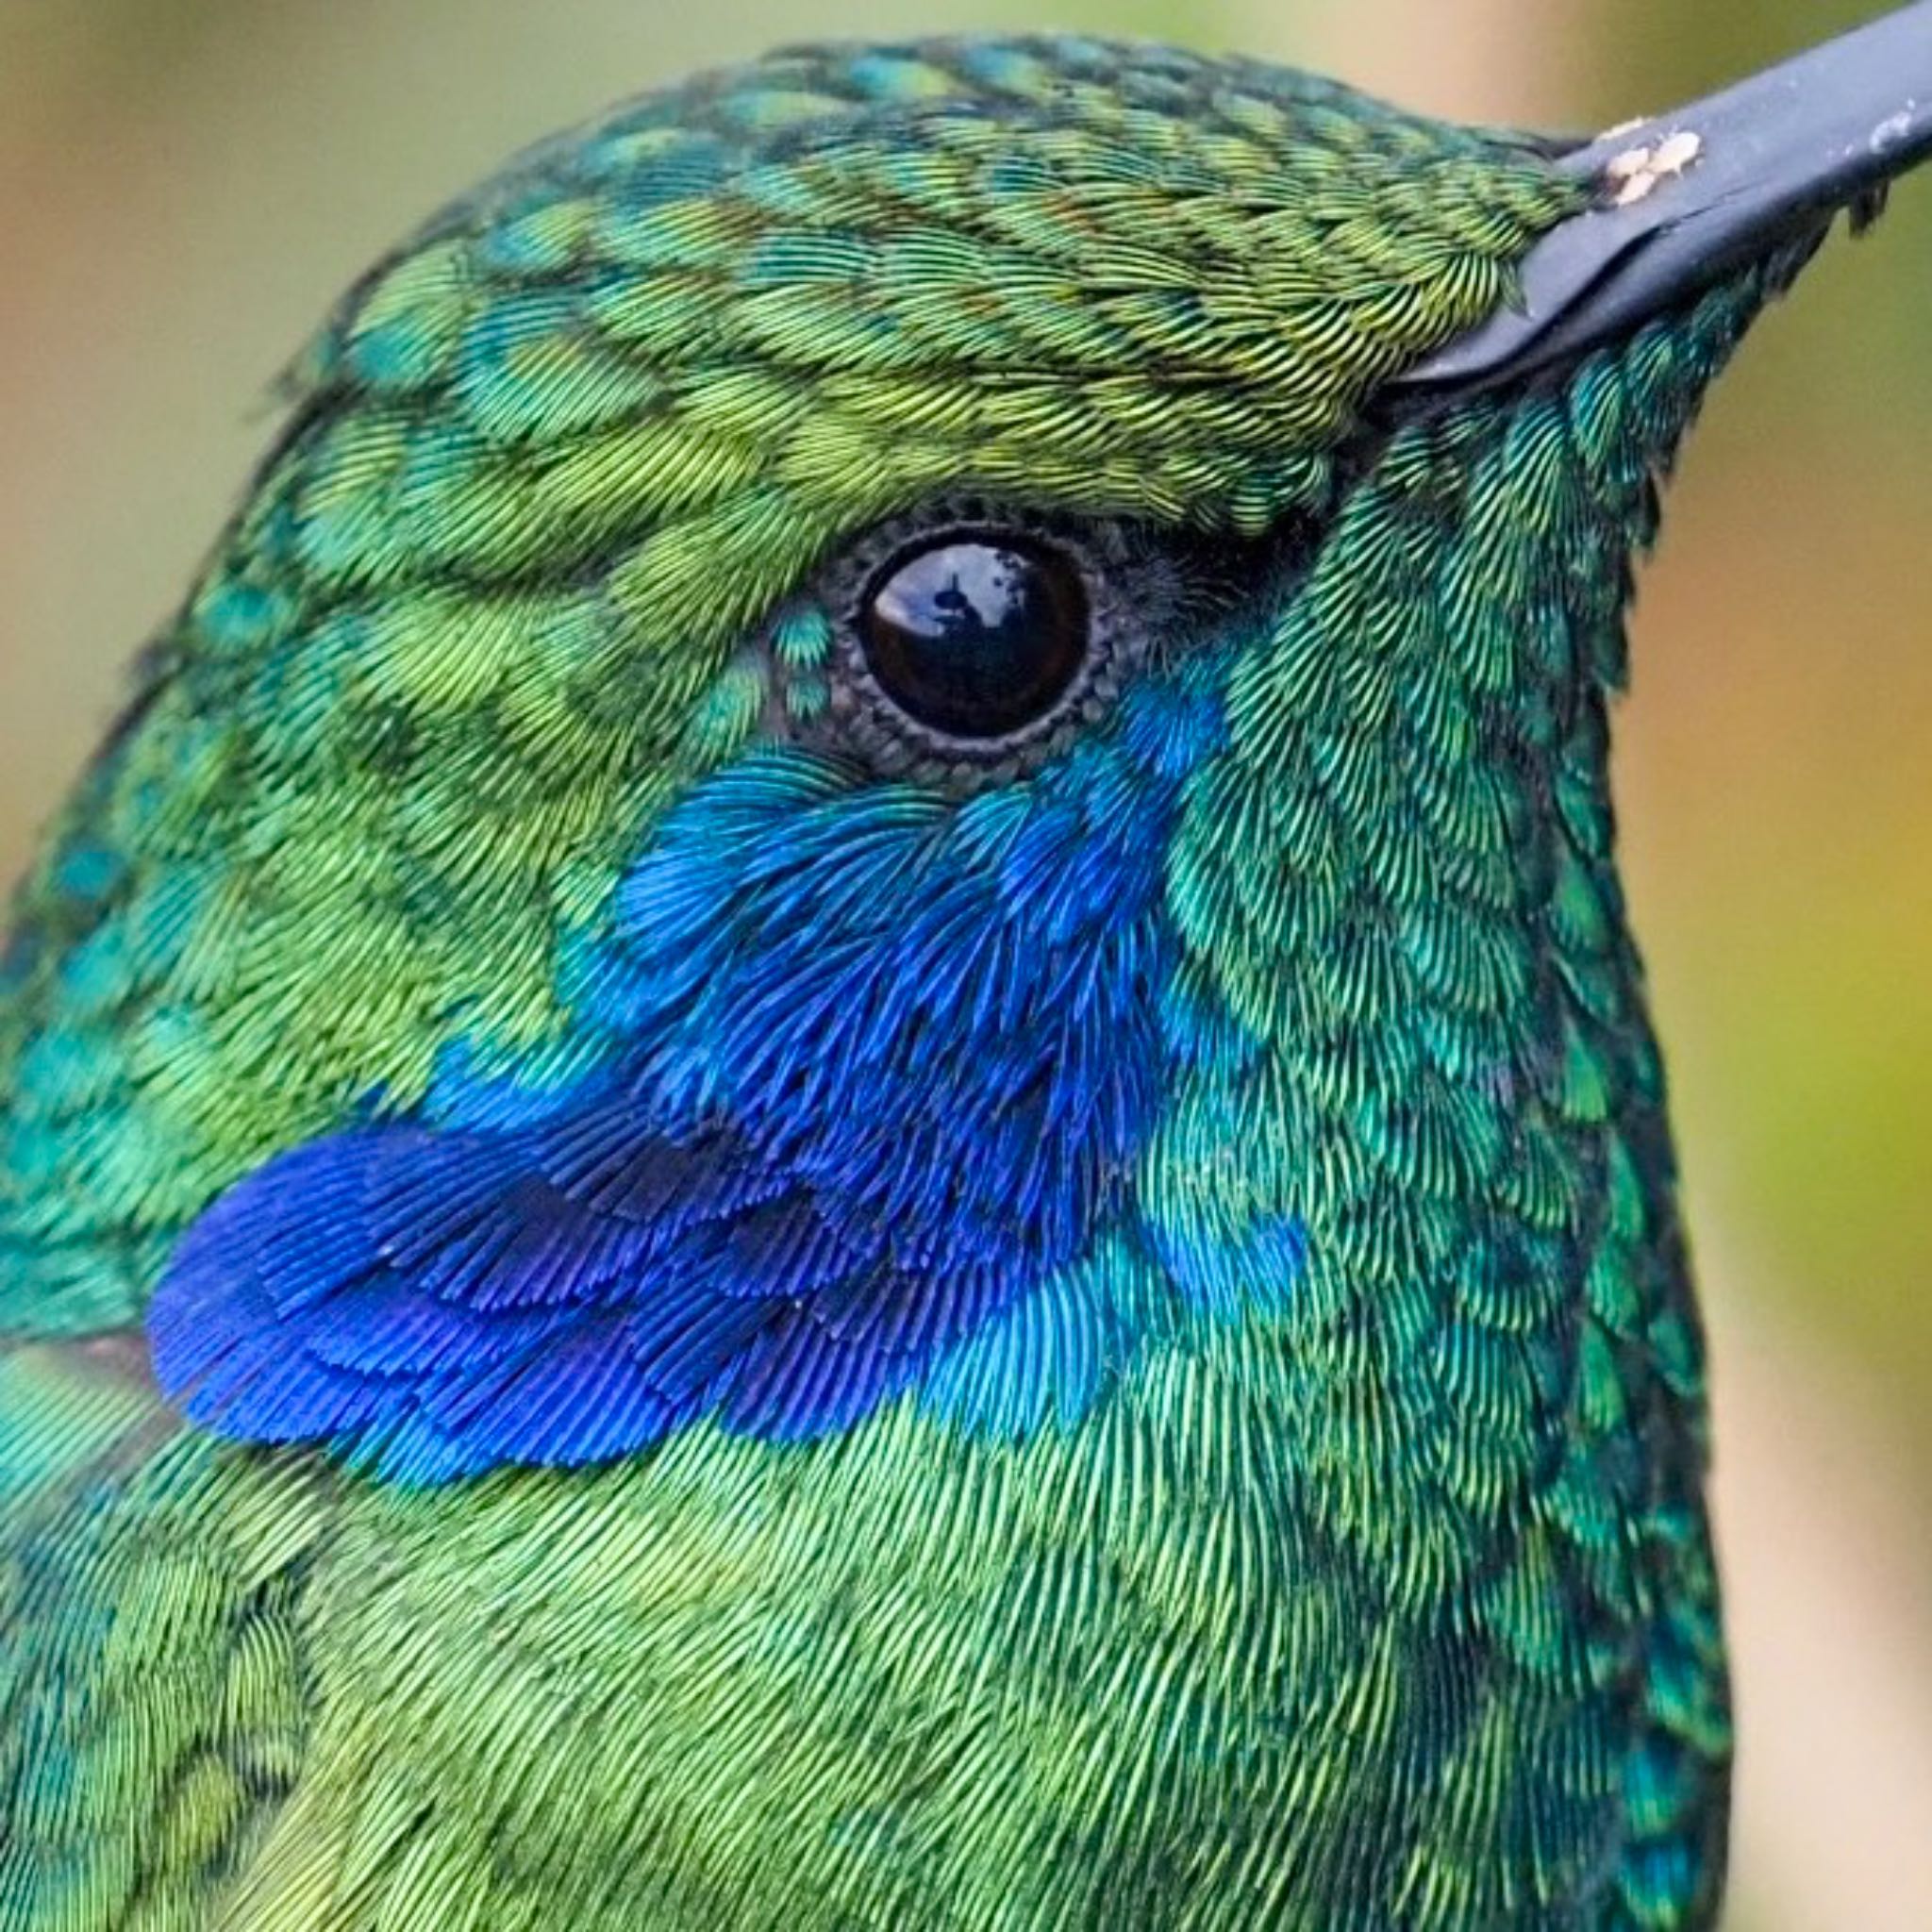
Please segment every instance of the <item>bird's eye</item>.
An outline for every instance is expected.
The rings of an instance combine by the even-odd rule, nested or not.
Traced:
[[[1007,738],[1048,715],[1071,689],[1088,658],[1094,617],[1078,560],[1048,540],[1030,534],[960,529],[926,538],[894,555],[874,573],[859,599],[857,629],[865,662],[885,697],[917,724],[954,740],[987,741]]]

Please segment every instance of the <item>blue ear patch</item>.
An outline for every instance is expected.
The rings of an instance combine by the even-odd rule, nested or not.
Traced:
[[[760,753],[708,781],[670,815],[620,892],[614,933],[572,964],[578,1074],[561,1089],[446,1078],[424,1122],[352,1128],[276,1158],[217,1202],[182,1240],[149,1315],[157,1375],[191,1416],[220,1434],[253,1441],[328,1441],[388,1475],[430,1482],[506,1464],[579,1465],[643,1448],[700,1416],[768,1440],[800,1440],[850,1426],[1074,1262],[1127,1212],[1129,1174],[1165,1091],[1161,1001],[1170,964],[1160,878],[1177,784],[1114,744],[1088,743],[1030,782],[960,802],[874,783],[791,752]]]
[[[853,1227],[799,1177],[760,1160],[729,1131],[670,1138],[630,1099],[615,1098],[572,1110],[547,1128],[508,1135],[380,1128],[331,1138],[275,1161],[219,1202],[185,1240],[150,1322],[158,1374],[200,1422],[248,1441],[367,1438],[384,1471],[430,1481],[503,1463],[585,1463],[644,1445],[701,1413],[715,1412],[727,1426],[780,1439],[831,1431],[855,1421],[1013,1290],[997,1267],[968,1269],[948,1290],[899,1263],[879,1233]]]

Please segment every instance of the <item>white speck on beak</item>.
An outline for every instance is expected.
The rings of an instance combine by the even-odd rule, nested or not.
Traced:
[[[1691,130],[1679,130],[1652,147],[1637,146],[1614,157],[1605,167],[1606,177],[1619,185],[1613,205],[1626,208],[1643,200],[1660,185],[1686,173],[1704,152],[1703,137]]]

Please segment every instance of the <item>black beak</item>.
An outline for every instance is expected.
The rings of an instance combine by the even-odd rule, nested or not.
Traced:
[[[1564,157],[1558,166],[1599,185],[1596,205],[1544,237],[1523,263],[1521,301],[1392,380],[1397,387],[1426,392],[1485,387],[1515,378],[1625,332],[1787,242],[1822,233],[1840,209],[1870,208],[1892,179],[1932,156],[1932,0],[1918,2],[1687,108],[1617,130]]]

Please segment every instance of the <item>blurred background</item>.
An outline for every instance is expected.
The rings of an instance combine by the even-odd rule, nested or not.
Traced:
[[[1733,1924],[1740,1932],[1878,1932],[1932,1925],[1932,176],[1906,184],[1873,244],[1836,243],[1793,302],[1762,325],[1692,443],[1637,616],[1637,694],[1620,721],[1621,800],[1631,890],[1666,1039],[1716,1357],[1722,1533],[1740,1682],[1742,1750]],[[511,147],[679,70],[802,36],[1042,25],[1157,35],[1315,66],[1443,115],[1589,131],[1696,92],[1876,10],[1835,0],[0,0],[0,874],[9,876],[111,708],[123,662],[178,595],[269,431],[268,385],[335,294],[375,252]]]

